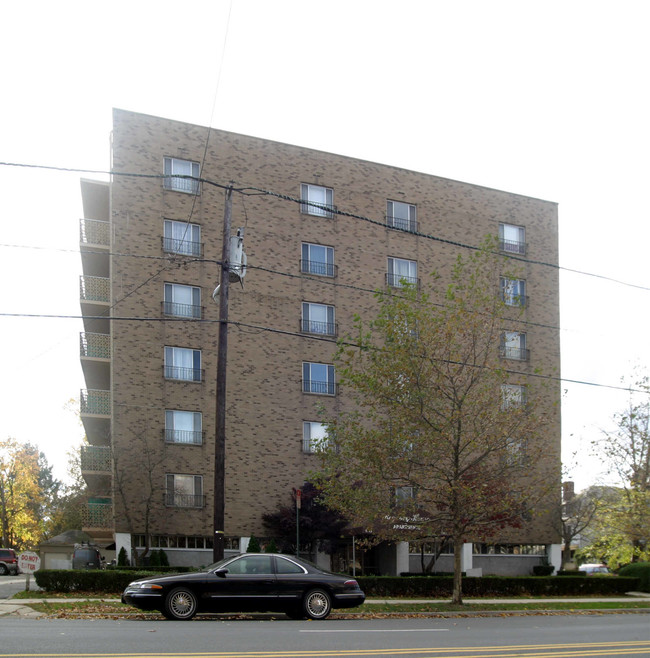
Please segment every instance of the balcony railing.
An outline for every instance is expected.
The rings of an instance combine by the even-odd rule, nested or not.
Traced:
[[[419,289],[420,285],[420,279],[416,277],[412,277],[396,274],[390,273],[386,273],[386,281],[388,286],[397,288],[401,287],[405,284],[409,284]]]
[[[80,357],[110,359],[111,357],[111,350],[110,335],[97,333],[80,332]]]
[[[98,415],[111,416],[111,392],[107,390],[88,389],[90,390],[81,390],[80,395],[80,410],[81,414],[92,415]]]
[[[163,185],[165,189],[184,192],[192,194],[200,194],[200,181],[197,180],[190,177],[180,177],[180,175],[165,176]]]
[[[101,528],[113,528],[113,507],[112,503],[89,503],[81,508],[82,527]]]
[[[171,429],[163,429],[164,437],[166,443],[202,445],[205,433],[203,431]]]
[[[408,232],[412,232],[414,233],[418,231],[418,225],[417,221],[399,217],[388,215],[386,217],[386,223],[388,227],[397,229]]]
[[[501,299],[505,304],[509,306],[525,308],[528,307],[528,296],[522,295],[518,295],[507,292],[503,290],[501,292]]]
[[[164,378],[169,380],[190,381],[200,382],[203,381],[204,375],[204,370],[194,368],[164,365]]]
[[[164,504],[168,507],[191,508],[201,508],[205,507],[205,496],[203,495],[178,493],[173,491],[164,491]]]
[[[499,241],[499,246],[500,250],[505,252],[518,254],[521,255],[525,255],[527,250],[527,246],[525,242],[500,238]]]
[[[517,347],[506,346],[502,345],[500,348],[500,355],[502,358],[514,360],[525,361],[529,361],[530,355],[530,350],[525,348]]]
[[[112,472],[111,448],[108,446],[82,446],[80,456],[81,460],[81,470],[85,472]]]
[[[202,316],[202,308],[200,305],[184,304],[173,302],[168,302],[166,301],[162,303],[163,305],[163,315],[174,317],[181,317],[195,319],[200,319]]]
[[[319,276],[336,277],[337,275],[337,268],[334,264],[320,261],[307,260],[301,259],[300,262],[300,270],[302,273],[311,274]]]
[[[110,246],[110,224],[108,221],[89,219],[81,219],[80,224],[80,243],[106,246]]]
[[[337,336],[338,326],[336,323],[323,322],[318,321],[301,319],[300,330],[305,333],[316,334],[331,336]]]
[[[337,384],[333,382],[312,380],[303,380],[303,385],[302,390],[306,393],[334,396],[337,392]]]
[[[336,214],[336,206],[332,205],[313,202],[308,201],[307,199],[303,199],[300,206],[300,213],[324,217],[331,218]]]
[[[110,303],[110,279],[105,277],[101,277],[82,275],[80,277],[80,299],[84,301],[105,302]]]
[[[202,256],[203,247],[202,243],[183,239],[167,237],[162,237],[162,246],[163,252],[168,253],[178,254],[192,256]]]

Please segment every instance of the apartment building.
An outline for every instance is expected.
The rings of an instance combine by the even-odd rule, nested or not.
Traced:
[[[523,372],[559,372],[558,269],[534,263],[558,264],[557,207],[554,203],[371,162],[121,110],[114,110],[110,183],[82,179],[81,261],[80,294],[84,325],[79,347],[87,387],[81,394],[81,413],[89,444],[82,453],[82,470],[90,491],[83,530],[128,550],[142,548],[148,534],[153,548],[163,547],[173,564],[207,564],[212,555],[218,307],[211,295],[219,281],[225,185],[244,191],[233,196],[232,226],[244,228],[244,244],[249,266],[243,287],[233,283],[230,292],[225,488],[225,529],[227,550],[243,550],[250,535],[265,536],[261,515],[287,503],[293,487],[300,487],[316,464],[312,445],[324,433],[320,408],[330,415],[347,408],[333,361],[336,338],[351,330],[354,313],[371,315],[377,306],[371,291],[406,280],[424,286],[431,271],[448,272],[463,244],[478,245],[486,234],[498,235],[502,251],[520,256],[521,279],[495,282],[508,304],[524,308],[523,316],[504,326],[501,357]],[[560,546],[549,520],[537,521],[501,539],[506,554],[515,546]],[[558,385],[545,392],[550,423],[547,458],[557,466],[559,492],[560,429]],[[381,561],[408,571],[408,546]],[[480,558],[468,544],[467,565]],[[531,380],[526,395],[534,394],[537,385]],[[512,400],[525,394],[513,386]]]

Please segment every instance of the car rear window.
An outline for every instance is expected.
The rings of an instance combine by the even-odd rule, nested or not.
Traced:
[[[15,552],[12,550],[4,549],[0,549],[0,559],[14,559],[15,557]]]

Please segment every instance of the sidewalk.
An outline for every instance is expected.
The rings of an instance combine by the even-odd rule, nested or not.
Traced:
[[[624,603],[634,599],[640,599],[650,601],[650,593],[630,592],[625,597],[607,598],[524,598],[508,599],[504,598],[494,599],[462,599],[471,609],[472,604],[508,604],[554,602],[560,601],[570,603],[609,602]],[[29,604],[46,602],[50,603],[96,601],[109,601],[115,602],[120,600],[115,597],[111,598],[55,598],[45,599],[41,598],[27,599],[0,599],[0,617],[11,615],[29,618],[36,618],[47,615],[29,608]],[[411,604],[448,603],[449,599],[367,599],[365,603],[374,604]],[[538,613],[543,611],[527,611],[532,614]],[[472,613],[470,609],[464,612]]]

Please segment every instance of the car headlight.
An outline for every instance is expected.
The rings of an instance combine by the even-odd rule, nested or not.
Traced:
[[[162,586],[154,583],[144,582],[131,582],[126,588],[132,590],[141,589],[162,590]]]

